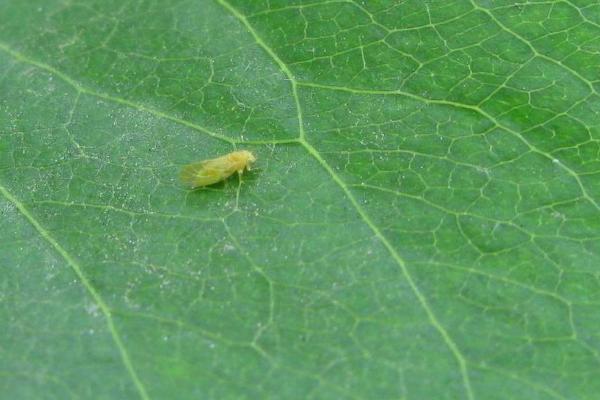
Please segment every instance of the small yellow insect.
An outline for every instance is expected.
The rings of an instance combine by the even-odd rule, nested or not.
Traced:
[[[185,165],[181,171],[180,176],[181,181],[187,186],[193,189],[198,187],[211,185],[226,179],[235,172],[241,173],[246,169],[250,170],[251,164],[256,161],[256,157],[250,152],[245,149],[240,151],[235,151],[217,158],[195,162]]]

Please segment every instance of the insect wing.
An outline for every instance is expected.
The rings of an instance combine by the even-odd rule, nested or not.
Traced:
[[[204,161],[189,164],[184,166],[180,174],[180,180],[187,186],[191,188],[196,188],[196,187],[209,185],[217,182],[222,179],[220,172],[218,170],[206,168]]]
[[[191,163],[183,167],[180,176],[180,180],[189,187],[193,188],[211,185],[225,179],[233,173],[228,166],[220,157],[216,159],[208,160]]]

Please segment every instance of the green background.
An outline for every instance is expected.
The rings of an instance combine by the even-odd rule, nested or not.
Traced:
[[[528,399],[597,399],[600,388],[600,2],[592,0],[538,1],[232,0],[112,1],[0,0],[0,397],[8,399]],[[176,179],[184,163],[224,154],[235,149],[250,149],[258,158],[255,171],[203,190],[186,191]]]

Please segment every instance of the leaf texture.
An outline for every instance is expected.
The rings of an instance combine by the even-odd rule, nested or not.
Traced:
[[[83,1],[0,1],[0,319],[0,393],[10,399],[487,399],[596,399],[600,388],[600,3],[594,0],[524,1],[195,0]],[[257,169],[212,187],[189,192],[176,181],[180,167],[192,161],[211,158],[242,148],[257,154]]]

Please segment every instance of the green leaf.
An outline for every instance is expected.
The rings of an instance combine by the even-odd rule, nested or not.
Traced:
[[[492,399],[597,399],[600,381],[600,3],[593,0],[539,1],[311,1],[255,0],[86,1],[0,1],[0,393],[8,399]],[[210,187],[188,192],[176,179],[183,164],[246,148],[257,155],[256,170]]]

